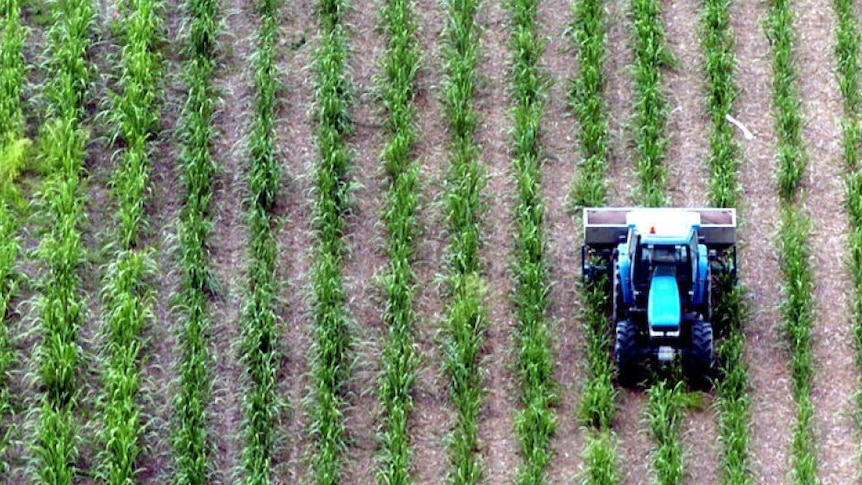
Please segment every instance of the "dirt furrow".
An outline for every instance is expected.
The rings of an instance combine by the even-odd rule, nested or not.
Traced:
[[[281,10],[281,28],[277,41],[276,60],[281,71],[280,81],[283,85],[276,118],[276,156],[281,162],[281,192],[274,211],[281,223],[277,233],[278,257],[277,279],[281,283],[280,296],[282,304],[279,313],[283,330],[280,343],[285,357],[282,366],[283,375],[278,381],[279,394],[287,405],[281,413],[273,460],[273,475],[275,483],[292,484],[307,478],[307,464],[305,459],[309,452],[308,417],[303,401],[307,394],[308,350],[313,339],[311,297],[309,276],[315,244],[312,219],[314,210],[311,192],[314,182],[313,174],[316,152],[314,142],[314,123],[312,112],[314,73],[310,68],[312,51],[315,45],[314,6],[310,0],[283,3]]]
[[[442,367],[445,358],[443,348],[444,340],[439,332],[445,317],[444,288],[434,280],[446,271],[446,221],[442,209],[443,185],[449,163],[447,125],[444,113],[442,86],[444,69],[441,51],[443,22],[446,17],[445,6],[437,0],[417,0],[412,8],[419,28],[416,37],[422,57],[422,64],[416,78],[415,119],[418,137],[414,152],[420,168],[420,202],[417,208],[416,219],[418,232],[415,263],[416,287],[415,306],[416,310],[415,341],[420,362],[414,389],[414,407],[411,417],[409,434],[413,448],[413,477],[416,483],[443,483],[450,469],[446,440],[454,424],[454,413],[449,396],[447,378]]]
[[[245,173],[249,153],[243,143],[253,115],[254,89],[251,77],[251,57],[256,48],[254,38],[259,21],[254,0],[248,0],[239,3],[225,2],[221,3],[221,16],[224,20],[221,50],[222,58],[213,85],[220,99],[213,121],[216,132],[211,154],[217,167],[210,210],[213,224],[209,242],[211,270],[217,282],[216,295],[210,309],[211,326],[209,332],[211,356],[213,360],[212,376],[212,393],[209,409],[209,435],[215,451],[212,480],[216,483],[235,483],[240,466],[241,453],[244,447],[242,431],[245,384],[243,365],[239,361],[238,343],[241,337],[242,308],[247,294],[246,274],[248,238],[244,199],[247,193]]]
[[[671,0],[665,0],[661,6],[667,37],[667,43],[677,63],[675,67],[664,72],[664,84],[666,88],[668,108],[668,122],[666,130],[668,142],[666,161],[667,171],[667,195],[671,206],[685,207],[704,206],[707,202],[709,172],[707,164],[709,148],[709,119],[706,112],[703,67],[704,60],[699,35],[700,30],[699,3]]]
[[[777,187],[774,180],[776,141],[771,99],[772,85],[771,49],[760,22],[765,19],[767,4],[758,2],[734,2],[731,8],[732,29],[739,34],[735,47],[739,69],[736,77],[741,91],[735,105],[739,111],[735,115],[756,137],[750,141],[739,138],[742,149],[742,161],[740,166],[741,200],[745,202],[741,210],[738,234],[740,284],[746,289],[750,314],[746,324],[746,347],[744,355],[749,364],[752,389],[751,459],[755,480],[759,483],[786,483],[789,471],[789,424],[795,421],[795,410],[789,380],[789,357],[779,325],[778,304],[781,298],[778,258],[774,244],[779,221]]]
[[[488,483],[511,483],[522,461],[519,455],[519,445],[514,426],[514,417],[520,405],[520,391],[516,378],[515,322],[511,300],[513,288],[509,268],[513,253],[514,230],[512,210],[516,195],[513,185],[513,170],[509,153],[511,119],[507,108],[509,103],[508,86],[511,55],[508,46],[510,27],[503,1],[488,0],[477,12],[477,21],[483,30],[483,47],[477,68],[479,77],[476,94],[476,106],[480,121],[477,127],[475,139],[481,150],[480,158],[485,163],[488,180],[484,193],[487,209],[481,231],[483,239],[481,257],[485,265],[483,275],[488,286],[485,302],[489,318],[485,338],[483,365],[487,372],[483,379],[486,392],[484,413],[478,425],[482,456]]]
[[[813,226],[809,239],[813,261],[815,320],[812,331],[815,366],[812,394],[815,415],[818,457],[818,476],[822,483],[851,483],[859,478],[858,441],[857,427],[854,422],[855,406],[854,396],[859,378],[855,362],[848,295],[851,284],[846,265],[849,260],[847,249],[848,215],[844,207],[843,186],[840,182],[843,169],[841,128],[837,114],[842,112],[842,101],[835,76],[834,44],[836,19],[834,10],[811,0],[800,0],[794,4],[797,15],[798,57],[800,69],[799,88],[805,121],[802,132],[809,157],[806,185],[807,208]]]
[[[605,93],[607,102],[609,155],[607,177],[608,201],[609,205],[617,206],[634,205],[639,198],[637,192],[638,184],[635,174],[635,162],[631,148],[632,136],[628,127],[633,111],[634,83],[630,73],[630,67],[633,62],[633,55],[628,17],[630,14],[627,0],[615,0],[607,3],[606,17],[607,21],[607,52],[606,67],[607,85]]]
[[[558,403],[556,408],[557,428],[552,444],[554,456],[549,465],[548,476],[555,483],[571,482],[581,465],[580,453],[583,448],[583,438],[577,416],[581,388],[584,382],[584,338],[578,313],[581,295],[576,283],[579,279],[581,228],[567,206],[569,192],[574,181],[577,161],[575,120],[569,107],[568,92],[576,71],[572,40],[566,33],[572,19],[570,2],[566,0],[543,0],[539,5],[539,31],[547,40],[539,67],[549,76],[550,82],[542,125],[542,137],[544,153],[542,172],[542,187],[545,209],[543,228],[545,232],[550,289],[548,315],[552,337],[551,342],[556,364],[555,379],[559,386]]]
[[[344,258],[343,269],[348,313],[352,321],[354,370],[347,388],[351,394],[349,407],[345,412],[348,445],[343,478],[344,483],[373,483],[379,444],[376,433],[381,410],[376,396],[381,354],[388,334],[382,320],[384,296],[379,279],[389,261],[384,251],[386,236],[381,220],[385,199],[384,175],[381,170],[380,157],[384,142],[384,113],[377,99],[376,78],[383,75],[379,67],[386,45],[380,27],[380,0],[364,2],[354,1],[344,22],[350,26],[349,40],[351,52],[348,57],[347,66],[353,88],[350,112],[356,130],[348,140],[352,156],[349,178],[354,187],[344,238],[349,252]]]
[[[178,5],[165,6],[164,36],[167,41],[162,51],[165,61],[163,83],[163,100],[160,110],[159,132],[151,156],[152,165],[149,198],[146,205],[151,227],[144,234],[143,243],[154,248],[158,270],[152,283],[155,292],[154,319],[143,331],[145,345],[141,352],[143,359],[141,366],[142,382],[141,390],[146,450],[139,462],[140,470],[138,478],[142,484],[160,484],[169,482],[173,472],[171,440],[173,412],[172,399],[178,387],[178,375],[176,371],[180,357],[177,337],[180,331],[178,316],[172,309],[180,286],[180,274],[177,267],[177,240],[176,223],[182,203],[179,158],[180,151],[176,129],[184,98],[184,86],[181,78],[180,31],[183,14]]]
[[[616,0],[608,5],[608,55],[606,63],[608,75],[607,100],[609,131],[611,142],[608,176],[608,206],[636,205],[642,198],[637,192],[639,185],[636,176],[634,153],[632,149],[633,137],[629,125],[634,109],[634,83],[630,68],[634,61],[631,42],[632,34],[629,18],[631,14],[627,0]],[[617,399],[618,410],[612,429],[617,434],[618,474],[624,484],[637,484],[649,477],[651,468],[649,453],[653,446],[647,433],[643,431],[642,420],[647,401],[643,391],[620,389]]]
[[[668,45],[677,63],[674,69],[666,70],[665,79],[669,113],[667,129],[669,144],[666,160],[667,172],[667,193],[670,205],[677,207],[702,207],[708,205],[709,171],[708,165],[709,139],[709,119],[705,99],[704,58],[699,36],[700,30],[700,3],[663,1],[662,12],[666,29]],[[687,410],[681,428],[681,437],[685,455],[683,461],[689,483],[703,485],[719,483],[719,451],[717,441],[718,432],[716,418],[711,406],[707,405],[701,409]]]

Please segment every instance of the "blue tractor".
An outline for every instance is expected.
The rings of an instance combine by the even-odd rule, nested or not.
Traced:
[[[678,360],[686,376],[699,385],[707,385],[714,371],[713,291],[722,286],[716,283],[722,278],[735,284],[736,270],[735,232],[736,216],[734,209],[589,208],[584,210],[584,245],[582,249],[582,274],[587,281],[606,275],[612,294],[612,311],[615,328],[614,355],[618,381],[624,386],[632,386],[642,382],[650,368],[664,367]]]

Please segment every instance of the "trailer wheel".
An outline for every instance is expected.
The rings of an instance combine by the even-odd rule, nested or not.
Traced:
[[[635,325],[630,320],[622,320],[617,322],[616,327],[616,335],[614,349],[614,356],[618,382],[625,387],[634,387],[640,382],[638,365],[637,364],[637,337]]]
[[[692,323],[691,330],[691,339],[688,351],[684,353],[685,356],[683,364],[685,372],[688,376],[692,386],[701,389],[708,389],[711,385],[711,378],[713,377],[714,361],[714,351],[713,330],[710,323],[702,320],[698,320]]]

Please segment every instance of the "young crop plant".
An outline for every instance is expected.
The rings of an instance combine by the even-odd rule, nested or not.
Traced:
[[[516,252],[514,267],[516,286],[514,298],[519,326],[518,335],[518,370],[522,393],[523,408],[516,417],[516,426],[525,462],[518,474],[517,482],[521,484],[536,484],[545,482],[544,471],[552,456],[550,440],[556,428],[556,418],[552,406],[555,400],[556,384],[553,377],[553,358],[546,315],[548,288],[543,229],[544,204],[541,193],[541,164],[542,160],[540,130],[543,112],[546,80],[538,65],[544,42],[537,33],[538,0],[514,0],[509,4],[513,27],[511,47],[514,52],[512,76],[513,120],[513,142],[512,149],[519,200],[515,210],[517,227]]]
[[[572,193],[573,203],[578,207],[598,207],[604,205],[607,197],[605,174],[607,168],[608,136],[608,124],[604,97],[605,79],[603,69],[606,56],[606,23],[604,2],[597,0],[578,0],[573,3],[572,35],[576,49],[576,56],[580,69],[577,77],[573,82],[571,88],[570,105],[580,123],[578,137],[581,160],[578,165],[577,176]]]
[[[663,206],[666,200],[664,195],[666,171],[663,165],[667,144],[665,133],[667,118],[667,107],[662,85],[662,69],[673,63],[672,56],[666,45],[664,27],[660,12],[660,3],[656,0],[631,0],[634,34],[634,64],[633,69],[636,95],[633,127],[635,134],[636,169],[645,206]]]
[[[742,328],[745,316],[742,292],[728,275],[717,283],[719,296],[714,303],[713,324],[718,328],[727,330],[725,336],[716,346],[716,355],[721,377],[715,383],[719,430],[722,453],[721,481],[725,484],[750,484],[753,480],[749,471],[750,403],[748,396],[749,377],[743,354],[745,335]],[[734,39],[730,24],[730,0],[708,0],[703,4],[701,37],[705,58],[705,72],[707,80],[707,103],[711,120],[709,168],[711,172],[710,185],[710,204],[716,207],[733,207],[737,206],[740,189],[736,176],[740,150],[734,140],[734,128],[727,119],[732,113],[737,88],[734,79],[736,60],[732,48]]]
[[[152,318],[153,290],[144,282],[147,276],[156,272],[156,264],[150,249],[141,246],[139,235],[146,222],[144,207],[150,172],[148,140],[154,133],[158,117],[159,85],[161,66],[158,44],[161,40],[161,4],[152,0],[132,0],[125,5],[121,25],[126,43],[123,47],[118,82],[121,92],[115,96],[109,119],[117,131],[115,137],[123,144],[113,181],[113,194],[118,203],[115,253],[105,276],[103,291],[108,310],[106,331],[109,341],[106,351],[105,393],[103,399],[103,452],[100,478],[110,484],[133,484],[139,470],[136,461],[143,451],[141,440],[143,429],[137,395],[140,382],[139,363],[142,344],[140,332]]]
[[[214,135],[212,119],[215,94],[210,82],[215,72],[219,28],[218,5],[217,0],[188,0],[185,6],[188,17],[185,71],[188,94],[180,128],[182,179],[185,198],[178,225],[182,283],[179,295],[184,327],[179,337],[181,352],[179,367],[180,391],[173,399],[178,427],[173,436],[175,470],[174,483],[185,485],[206,483],[211,450],[207,433],[207,406],[211,391],[209,368],[211,360],[207,346],[207,330],[209,326],[208,303],[213,284],[208,265],[208,238],[211,226],[208,211],[215,165],[210,152],[210,143]]]
[[[574,206],[587,207],[603,206],[607,199],[605,173],[607,166],[608,144],[607,138],[608,126],[604,96],[605,80],[603,70],[606,53],[606,30],[605,6],[600,0],[579,0],[574,2],[572,31],[580,69],[578,76],[572,83],[570,102],[572,109],[580,122],[579,143],[582,159],[573,191]],[[582,391],[579,414],[580,421],[590,427],[584,452],[585,476],[590,483],[608,485],[618,483],[616,450],[610,428],[616,409],[616,391],[613,384],[614,367],[607,350],[613,345],[606,313],[608,309],[608,280],[604,278],[584,284],[583,326],[587,342],[587,378]]]
[[[447,310],[445,329],[447,336],[444,367],[450,379],[450,395],[456,409],[456,422],[449,445],[451,463],[450,480],[457,485],[475,485],[482,479],[483,469],[478,453],[478,423],[483,395],[480,355],[484,340],[486,313],[483,302],[486,286],[480,273],[481,263],[479,256],[481,221],[485,208],[481,195],[485,182],[485,172],[479,160],[480,150],[474,139],[477,117],[474,106],[474,100],[480,31],[475,18],[480,0],[447,0],[447,19],[444,50],[446,75],[444,83],[445,105],[450,137],[450,166],[445,198],[449,238],[449,291],[451,302]]]
[[[21,106],[21,95],[25,74],[25,66],[22,52],[25,34],[20,22],[20,9],[17,0],[8,0],[2,3],[0,39],[0,167],[2,171],[0,175],[0,421],[0,455],[4,454],[10,429],[7,427],[12,410],[9,402],[7,372],[15,357],[10,344],[6,318],[9,301],[16,289],[13,266],[19,252],[19,244],[17,238],[17,223],[13,210],[16,201],[12,196],[16,194],[14,183],[16,173],[23,163],[24,153],[28,141],[23,138],[23,116]],[[8,465],[4,462],[0,467],[0,473],[5,472]]]
[[[785,281],[785,299],[781,307],[782,325],[791,351],[791,378],[793,394],[797,405],[797,422],[793,425],[792,453],[794,483],[802,484],[815,483],[817,463],[813,425],[813,407],[810,394],[814,370],[811,329],[814,320],[812,295],[813,285],[807,242],[810,226],[802,204],[799,183],[805,167],[805,155],[800,133],[802,119],[795,81],[796,73],[793,51],[795,39],[793,22],[794,14],[787,0],[771,0],[768,24],[768,32],[773,48],[773,96],[776,130],[778,137],[778,181],[782,218],[777,245],[783,257],[779,266]]]
[[[416,136],[413,120],[414,78],[419,67],[419,56],[415,40],[416,25],[412,17],[412,5],[410,0],[387,0],[381,8],[387,43],[387,49],[383,64],[384,77],[379,80],[384,106],[388,114],[387,125],[389,137],[382,154],[382,163],[388,179],[387,202],[383,217],[388,234],[387,252],[390,262],[389,269],[384,278],[386,301],[383,319],[389,330],[389,339],[384,348],[378,394],[383,405],[381,467],[378,473],[378,482],[382,484],[410,484],[410,460],[408,420],[412,406],[411,390],[415,379],[416,358],[412,329],[416,317],[413,309],[414,293],[414,279],[411,265],[414,253],[412,241],[416,238],[414,215],[418,200],[418,167],[412,161],[412,149]]]
[[[658,446],[653,455],[653,462],[656,475],[656,483],[663,485],[676,485],[682,483],[684,477],[683,454],[683,449],[678,437],[684,410],[691,405],[691,398],[686,395],[682,381],[676,378],[676,384],[671,384],[666,380],[662,380],[648,389],[649,402],[645,420],[649,426]]]
[[[350,343],[342,273],[344,214],[348,207],[348,172],[350,157],[345,139],[352,129],[348,111],[350,100],[345,64],[348,53],[345,29],[340,16],[349,6],[346,0],[321,0],[317,6],[321,43],[315,54],[314,63],[317,71],[316,92],[317,142],[319,161],[316,171],[315,216],[317,235],[317,250],[311,276],[315,304],[313,313],[314,339],[311,351],[312,411],[311,435],[314,441],[311,463],[311,472],[317,485],[341,483],[341,463],[345,443],[343,413],[345,402],[343,387],[350,372],[348,355]]]
[[[767,23],[767,34],[773,49],[773,99],[776,130],[779,136],[778,163],[778,180],[779,192],[782,198],[790,200],[796,192],[807,162],[801,139],[802,117],[800,110],[800,99],[797,94],[796,80],[797,74],[794,64],[793,49],[795,38],[793,23],[794,15],[789,0],[771,0],[769,17]]]
[[[277,350],[279,322],[277,312],[278,283],[276,279],[277,241],[271,228],[276,221],[272,209],[278,194],[280,170],[275,151],[275,132],[277,69],[275,62],[275,49],[280,1],[276,0],[260,0],[257,4],[262,23],[258,36],[258,48],[253,59],[256,92],[255,111],[249,138],[251,157],[247,173],[249,192],[248,215],[250,238],[249,297],[244,310],[242,356],[250,386],[246,400],[245,431],[246,445],[242,455],[245,472],[244,483],[251,485],[266,485],[270,483],[273,447],[275,440],[274,424],[278,406],[276,380],[279,364]]]
[[[836,74],[844,105],[843,134],[843,157],[845,169],[845,198],[848,210],[850,231],[848,237],[850,252],[849,266],[853,290],[852,330],[856,349],[856,366],[862,368],[862,173],[859,168],[860,139],[860,108],[859,81],[859,57],[860,41],[859,22],[855,14],[854,2],[847,0],[835,0],[834,5],[838,20],[836,28],[836,54],[838,69]],[[857,407],[862,410],[862,394],[857,394]]]
[[[41,342],[36,351],[41,394],[34,447],[36,476],[42,483],[71,484],[77,475],[77,446],[79,439],[74,417],[79,390],[76,375],[81,352],[78,342],[78,331],[83,319],[83,300],[79,293],[80,276],[77,268],[86,256],[77,223],[83,218],[83,196],[79,187],[85,153],[86,135],[80,127],[84,102],[90,82],[90,70],[85,59],[91,43],[90,34],[95,14],[94,6],[87,0],[78,0],[52,4],[50,10],[53,22],[47,33],[48,45],[47,80],[44,88],[48,106],[46,120],[40,132],[40,157],[48,175],[40,189],[39,208],[48,226],[37,252],[38,257],[46,269],[42,283],[42,292],[38,305],[38,319],[41,324]]]

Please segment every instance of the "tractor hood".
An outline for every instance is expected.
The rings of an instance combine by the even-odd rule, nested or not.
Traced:
[[[656,268],[650,284],[647,313],[649,326],[655,331],[672,332],[678,331],[681,319],[681,310],[678,285],[673,271],[661,268]]]

